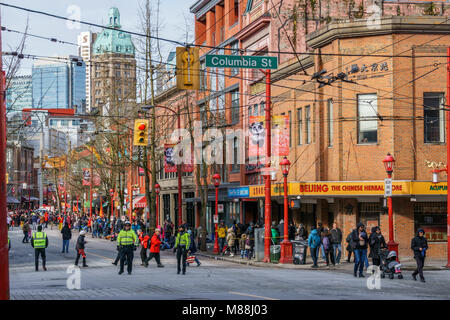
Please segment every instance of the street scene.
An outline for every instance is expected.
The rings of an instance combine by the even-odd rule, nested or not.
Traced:
[[[195,316],[274,316],[275,309],[267,310],[259,302],[303,300],[416,300],[450,300],[450,197],[448,166],[450,159],[450,7],[449,1],[318,0],[134,0],[60,1],[0,0],[0,151],[0,241],[0,300],[25,301],[127,300],[174,301],[173,312],[184,317]],[[187,301],[245,302],[249,305],[232,304],[217,310]]]
[[[354,278],[346,265],[342,264],[335,269],[329,270],[323,267],[316,271],[310,268],[296,269],[278,269],[271,266],[259,267],[212,259],[198,255],[201,262],[200,268],[194,262],[188,267],[185,276],[176,274],[176,257],[171,250],[164,251],[160,256],[165,268],[157,268],[156,263],[150,261],[148,269],[142,266],[139,256],[135,255],[132,275],[118,275],[118,266],[111,265],[117,254],[115,243],[108,240],[87,237],[86,252],[88,267],[81,267],[81,289],[67,289],[67,268],[73,265],[76,255],[74,247],[75,241],[71,240],[68,253],[61,253],[62,239],[60,232],[56,229],[50,230],[45,229],[49,239],[49,246],[47,250],[47,271],[34,272],[34,251],[30,244],[22,244],[23,233],[19,230],[10,231],[12,245],[10,256],[11,300],[57,300],[61,299],[102,300],[106,299],[119,300],[127,299],[172,300],[176,299],[237,300],[258,300],[289,299],[293,300],[342,299],[372,300],[381,299],[450,299],[450,271],[436,270],[426,271],[427,279],[426,286],[412,280],[411,275],[412,271],[406,271],[407,276],[402,281],[383,279],[379,290],[371,290],[367,288],[366,279]],[[78,233],[74,232],[74,239]]]

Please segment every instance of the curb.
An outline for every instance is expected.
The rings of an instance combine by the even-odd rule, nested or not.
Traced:
[[[197,255],[211,259],[239,264],[244,265],[248,265],[258,267],[268,267],[285,269],[296,270],[319,270],[326,271],[339,270],[339,269],[331,269],[327,268],[328,267],[319,266],[319,268],[313,269],[311,268],[311,264],[299,265],[293,265],[290,268],[291,264],[287,265],[283,265],[278,263],[271,263],[269,264],[261,262],[249,261],[244,261],[226,258],[220,256],[216,256],[197,252]],[[430,266],[425,266],[423,270],[426,271],[437,271],[450,270],[444,266],[440,267]],[[416,267],[412,266],[406,266],[401,268],[402,270],[409,271],[414,271]],[[341,271],[346,269],[340,269]]]

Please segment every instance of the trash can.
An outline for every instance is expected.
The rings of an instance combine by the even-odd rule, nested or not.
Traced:
[[[281,254],[281,245],[274,245],[270,246],[270,261],[272,262],[279,263],[280,258]]]
[[[254,232],[255,236],[254,242],[255,260],[259,262],[263,261],[264,257],[264,235],[265,229],[263,228],[255,228]]]
[[[293,248],[293,263],[299,265],[297,264],[302,264],[303,266],[306,262],[307,248],[307,241],[305,240],[292,240]]]

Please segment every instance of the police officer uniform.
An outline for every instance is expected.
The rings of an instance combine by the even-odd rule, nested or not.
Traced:
[[[42,258],[42,262],[43,270],[45,271],[47,270],[45,266],[46,262],[46,255],[45,250],[48,246],[48,240],[47,236],[45,232],[42,232],[42,226],[38,226],[37,230],[39,231],[33,233],[32,237],[31,242],[32,247],[35,249],[35,271],[38,271],[39,259],[39,254]]]
[[[122,274],[124,271],[125,258],[127,262],[127,270],[130,275],[132,271],[132,263],[134,255],[133,253],[136,249],[138,244],[137,239],[136,233],[130,228],[129,230],[122,229],[119,234],[117,238],[117,243],[119,251],[120,259],[120,269],[119,274]],[[124,224],[131,227],[131,223],[128,221]]]
[[[182,266],[182,271],[183,275],[185,274],[186,270],[186,262],[188,250],[190,247],[190,237],[189,233],[185,232],[185,230],[184,226],[180,226],[180,230],[177,235],[176,238],[174,249],[173,251],[177,253],[177,274],[179,274],[181,270],[180,265],[182,260],[183,265]]]

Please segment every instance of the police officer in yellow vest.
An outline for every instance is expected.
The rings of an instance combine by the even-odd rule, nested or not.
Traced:
[[[131,224],[128,220],[125,223],[124,229],[121,230],[117,238],[117,245],[119,250],[120,260],[120,268],[119,275],[124,272],[124,266],[125,258],[127,261],[127,269],[129,276],[132,271],[132,263],[134,255],[132,252],[136,250],[138,243],[138,239],[135,232],[131,228]]]
[[[181,258],[183,263],[182,267],[182,271],[183,275],[185,275],[186,269],[186,260],[189,248],[190,248],[190,237],[189,233],[185,232],[185,228],[184,226],[180,226],[178,231],[179,231],[176,237],[176,240],[173,252],[177,251],[177,274],[180,274],[181,268],[180,269]]]
[[[46,262],[46,257],[45,250],[48,246],[48,240],[47,236],[45,232],[42,232],[42,227],[40,224],[37,228],[38,231],[33,233],[31,243],[32,246],[35,250],[35,271],[38,271],[39,260],[39,256],[40,254],[42,258],[42,262],[43,270],[46,271],[47,270],[45,266]]]

